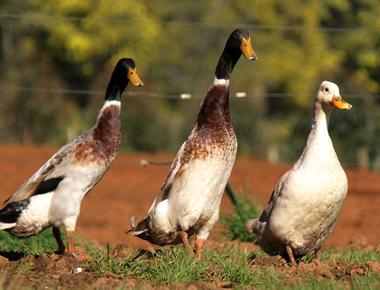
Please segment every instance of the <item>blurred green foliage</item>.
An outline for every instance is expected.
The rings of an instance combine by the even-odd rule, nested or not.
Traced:
[[[221,221],[225,226],[226,236],[231,240],[235,240],[253,242],[257,242],[257,236],[247,229],[246,224],[249,219],[259,218],[260,214],[260,210],[257,205],[251,199],[249,194],[244,194],[239,197],[235,206],[235,212],[231,214],[224,215],[221,217]]]
[[[270,0],[202,1],[179,1],[85,0],[81,1],[63,0],[44,1],[40,0],[7,1],[0,2],[0,92],[0,142],[8,142],[61,144],[92,125],[102,101],[102,96],[115,63],[119,57],[133,57],[145,84],[144,88],[128,88],[132,93],[147,92],[175,98],[154,98],[148,94],[128,97],[123,114],[124,149],[131,151],[176,150],[190,132],[201,101],[213,79],[215,66],[229,33],[236,27],[245,26],[253,33],[253,45],[260,59],[253,63],[241,58],[232,76],[231,95],[238,91],[248,92],[248,98],[239,99],[231,97],[231,109],[234,126],[239,140],[241,154],[253,154],[281,161],[294,160],[302,150],[310,125],[312,98],[321,81],[327,79],[339,84],[343,96],[355,105],[351,112],[334,112],[330,124],[332,136],[339,155],[344,162],[355,164],[361,152],[368,157],[371,168],[380,168],[379,136],[380,126],[379,95],[380,91],[380,4],[377,0],[293,1]],[[200,98],[179,100],[180,93],[189,93]]]

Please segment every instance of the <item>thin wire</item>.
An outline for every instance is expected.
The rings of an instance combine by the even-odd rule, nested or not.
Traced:
[[[30,87],[24,86],[0,86],[0,90],[3,91],[11,90],[24,92],[57,93],[68,95],[104,95],[104,91],[92,90],[69,89],[51,88]],[[152,92],[142,91],[141,90],[134,92],[128,91],[126,94],[130,96],[142,96],[156,98],[176,99],[180,99],[184,92],[180,93],[174,93],[168,94]],[[291,93],[279,93],[267,93],[258,95],[252,94],[247,93],[247,96],[253,98],[257,97],[272,98],[286,98],[305,97],[309,97],[310,95],[306,93],[291,94]],[[367,94],[349,93],[345,93],[344,96],[346,98],[380,98],[380,94]],[[205,96],[205,94],[195,93],[191,93],[191,98],[201,98]]]
[[[104,91],[87,90],[71,89],[48,88],[41,88],[21,86],[0,86],[0,91],[12,90],[24,92],[57,93],[69,95],[104,95]],[[143,96],[157,98],[162,98],[179,99],[181,94],[163,94],[152,92],[143,92],[128,92],[125,94],[132,96]],[[199,97],[196,95],[192,95],[192,97]]]
[[[271,25],[247,23],[216,23],[193,21],[195,22],[185,21],[158,21],[159,23],[167,25],[189,26],[210,27],[230,27],[243,26],[258,30],[294,30],[292,31],[312,30],[331,33],[358,31],[366,31],[373,32],[380,31],[380,27],[361,27],[357,26],[347,27],[326,27],[314,26],[292,25]],[[40,14],[12,14],[0,13],[0,18],[7,19],[14,19],[33,20],[37,18],[43,18],[52,21],[73,21],[77,22],[82,21],[89,21],[109,23],[145,24],[145,21],[122,18],[93,18],[89,17],[67,16],[63,16]]]

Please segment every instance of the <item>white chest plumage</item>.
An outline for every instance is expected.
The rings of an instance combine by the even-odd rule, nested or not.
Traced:
[[[202,160],[194,160],[188,165],[185,179],[180,183],[175,184],[176,188],[172,189],[178,193],[168,200],[169,206],[169,217],[171,225],[180,225],[182,229],[186,230],[190,227],[201,217],[205,219],[209,219],[214,215],[218,215],[222,195],[232,169],[233,162],[220,159],[208,158]]]
[[[166,199],[157,204],[152,211],[152,216],[154,227],[158,228],[164,232],[171,232],[176,231],[179,226],[185,232],[200,220],[204,221],[205,225],[200,234],[207,238],[208,232],[213,226],[218,218],[221,199],[235,160],[236,150],[227,157],[215,149],[211,155],[203,159],[194,159],[185,165],[185,173],[174,181],[171,188],[172,194]]]
[[[70,172],[58,187],[54,194],[49,212],[50,219],[53,223],[56,221],[61,220],[65,217],[72,216],[78,216],[80,211],[80,206],[83,199],[87,193],[103,175],[106,169],[105,165],[101,166],[99,163],[93,164],[90,164],[83,165],[80,164],[72,166]]]
[[[347,189],[347,179],[343,170],[339,170],[339,173],[315,177],[304,170],[300,169],[290,174],[286,181],[282,193],[278,198],[271,214],[268,224],[270,231],[283,240],[290,244],[295,248],[303,246],[326,230],[330,231],[327,227],[333,226],[346,195]]]

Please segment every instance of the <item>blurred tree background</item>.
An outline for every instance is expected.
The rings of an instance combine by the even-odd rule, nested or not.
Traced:
[[[233,122],[239,141],[239,154],[251,154],[275,161],[292,161],[300,154],[309,131],[313,96],[321,81],[327,79],[339,84],[342,95],[355,106],[351,112],[334,112],[330,122],[330,132],[341,160],[346,164],[380,169],[380,3],[375,0],[290,1],[274,0],[201,0],[188,1],[74,0],[5,0],[0,2],[0,114],[0,142],[5,143],[45,143],[57,146],[90,127],[94,122],[114,65],[119,57],[133,57],[136,61],[139,72],[146,85],[142,88],[128,88],[127,100],[123,105],[123,149],[130,151],[176,151],[192,127],[201,101],[213,79],[215,66],[229,34],[235,27],[247,27],[253,34],[253,45],[260,59],[254,63],[241,59],[232,76],[231,87],[231,107]],[[248,93],[246,98],[235,98],[235,93],[240,91]],[[181,93],[189,93],[193,98],[186,100],[180,99]]]

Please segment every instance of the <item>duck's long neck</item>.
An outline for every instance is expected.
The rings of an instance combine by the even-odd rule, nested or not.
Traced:
[[[97,121],[94,130],[94,139],[100,142],[104,145],[107,150],[114,152],[118,149],[121,139],[121,122],[120,118],[121,108],[121,97],[123,92],[127,85],[127,83],[120,84],[113,76],[107,88],[105,99],[104,103],[98,115]]]
[[[200,126],[207,124],[217,125],[221,125],[221,120],[228,124],[230,123],[229,102],[229,79],[235,65],[241,56],[241,52],[230,48],[226,46],[220,58],[216,67],[214,82],[210,88],[202,104],[202,106],[197,119],[197,124]]]
[[[223,51],[222,54],[219,59],[215,72],[215,77],[218,79],[222,79],[229,80],[234,67],[239,59],[241,55],[241,51],[236,49],[231,48],[230,46],[226,46]]]
[[[115,72],[112,76],[107,88],[105,98],[105,102],[110,101],[121,101],[121,97],[124,91],[127,86],[129,81],[127,80],[122,80]]]
[[[221,84],[215,85],[215,84],[210,87],[204,100],[197,118],[197,122],[198,126],[209,125],[221,125],[221,122],[226,123],[224,122],[230,123],[229,102],[229,90],[228,83],[222,85]]]
[[[331,112],[331,108],[327,105],[324,105],[319,102],[315,101],[314,104],[313,111],[312,124],[310,133],[308,139],[314,140],[316,135],[317,136],[321,138],[326,137],[331,138],[329,137],[328,128],[328,124]]]
[[[324,105],[319,102],[315,101],[313,109],[313,113],[311,129],[310,133],[309,133],[306,145],[298,162],[298,164],[307,164],[309,161],[314,162],[314,161],[323,162],[321,159],[325,156],[330,156],[331,152],[335,157],[335,152],[332,143],[331,139],[328,132],[328,123],[331,112],[331,108],[327,105]]]

